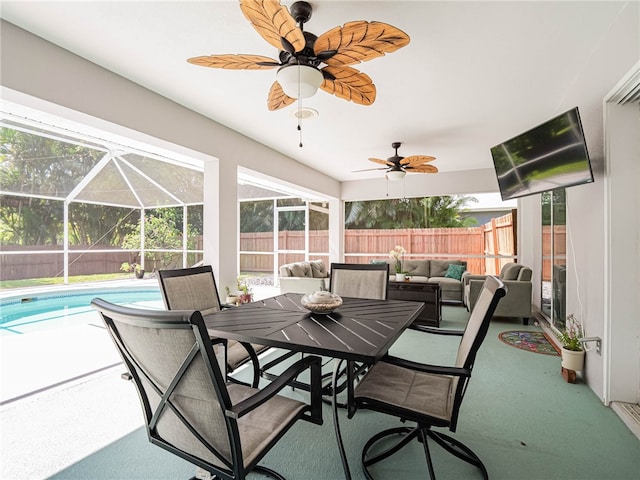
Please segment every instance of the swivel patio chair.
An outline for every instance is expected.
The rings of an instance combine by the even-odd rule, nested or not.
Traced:
[[[338,295],[348,297],[386,300],[387,296],[389,277],[389,266],[387,263],[381,264],[364,264],[332,263],[330,275],[330,291]]]
[[[261,390],[238,384],[226,382],[214,353],[215,344],[209,339],[202,315],[197,311],[175,311],[145,310],[115,305],[100,299],[93,299],[92,306],[98,310],[114,343],[118,350],[128,371],[123,377],[134,382],[142,405],[148,438],[151,443],[171,452],[220,479],[244,479],[250,471],[262,472],[274,478],[283,479],[281,475],[257,464],[298,419],[302,419],[318,425],[322,425],[322,406],[320,390],[320,357],[308,356],[292,365],[277,379]],[[308,369],[312,385],[309,404],[276,394],[293,378]]]
[[[330,291],[340,296],[367,299],[387,300],[389,277],[389,264],[366,264],[332,263],[330,275]],[[354,378],[358,378],[363,375],[368,366],[362,363],[354,362],[353,367]],[[337,385],[336,394],[341,392],[347,387],[346,380]],[[340,377],[345,377],[346,371],[342,370],[336,374]],[[346,403],[341,403],[339,407],[345,407]],[[325,396],[325,401],[329,400]]]
[[[198,310],[204,315],[220,311],[223,307],[219,298],[213,271],[210,265],[190,268],[158,271],[158,279],[164,303],[167,310]],[[226,373],[231,374],[239,367],[250,361],[253,367],[253,376],[251,386],[257,387],[260,375],[260,367],[257,354],[267,349],[265,346],[240,342],[233,340],[226,340],[226,347],[221,354],[223,365],[226,365]],[[237,381],[233,377],[228,377],[232,381]]]
[[[487,470],[477,455],[470,449],[453,437],[432,429],[436,427],[446,427],[452,432],[456,431],[460,407],[468,386],[477,353],[487,333],[491,319],[500,299],[506,294],[503,283],[495,277],[487,277],[464,332],[451,331],[421,326],[410,327],[423,332],[453,335],[462,335],[454,366],[429,365],[390,356],[372,366],[354,390],[355,409],[364,408],[398,417],[403,421],[416,422],[415,426],[397,427],[380,432],[367,441],[362,451],[362,464],[366,478],[373,479],[368,467],[389,457],[411,442],[415,438],[422,443],[431,480],[435,478],[434,470],[428,443],[429,438],[457,457],[479,468],[484,479],[488,478]],[[389,442],[389,437],[399,437],[393,445],[381,451],[378,446],[372,454],[373,447],[381,441]]]

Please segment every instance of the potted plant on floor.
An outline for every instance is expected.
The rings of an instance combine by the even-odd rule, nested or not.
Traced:
[[[225,302],[228,305],[237,305],[239,301],[239,298],[237,293],[235,292],[231,292],[230,288],[227,285],[225,288],[226,293],[226,297]]]
[[[579,321],[572,314],[567,317],[566,321],[565,330],[559,334],[559,339],[562,345],[562,367],[568,370],[579,371],[583,370],[585,353],[582,342],[580,341],[583,336],[583,330]]]
[[[240,304],[249,303],[253,301],[253,295],[251,290],[246,280],[242,280],[239,276],[238,278],[239,302]]]
[[[136,278],[141,279],[144,277],[145,272],[141,265],[135,262],[130,264],[129,262],[123,262],[121,265],[120,270],[127,272],[134,272]]]

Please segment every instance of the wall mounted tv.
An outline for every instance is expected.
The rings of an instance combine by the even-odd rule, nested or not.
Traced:
[[[578,109],[577,107],[551,119],[544,123],[513,138],[491,148],[491,152],[502,198],[504,200],[540,193],[546,191],[587,183],[594,182],[591,166]]]

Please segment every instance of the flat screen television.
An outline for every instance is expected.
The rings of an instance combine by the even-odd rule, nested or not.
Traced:
[[[592,170],[578,109],[577,107],[557,116],[534,128],[491,148],[491,152],[502,199],[506,200],[539,193],[546,191],[587,183],[594,182]]]

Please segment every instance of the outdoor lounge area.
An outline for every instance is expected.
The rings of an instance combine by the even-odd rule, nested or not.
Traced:
[[[0,232],[0,479],[154,479],[194,477],[197,461],[187,461],[149,443],[137,393],[99,315],[89,304],[98,295],[115,304],[149,309],[149,316],[194,333],[180,338],[199,375],[218,386],[194,387],[204,405],[216,391],[216,422],[230,428],[229,440],[206,461],[233,464],[242,448],[248,457],[236,477],[258,464],[295,479],[364,479],[361,456],[380,432],[421,421],[416,438],[394,455],[370,466],[373,478],[425,478],[433,466],[436,478],[637,479],[640,468],[640,284],[640,205],[638,148],[640,133],[640,0],[555,2],[372,1],[308,2],[130,2],[6,1],[0,10]],[[202,319],[163,302],[156,271],[198,267],[213,275],[219,301],[200,304]],[[316,295],[330,316],[308,310],[303,294],[333,289],[331,264],[373,268],[383,261],[390,283],[375,296],[345,294],[338,308],[329,292]],[[267,396],[285,406],[274,429],[250,420]],[[541,142],[551,149],[520,157],[528,133],[563,119]],[[507,288],[494,312],[488,296],[487,275],[500,275]],[[307,97],[302,73],[285,92],[282,72],[310,71],[318,84]],[[563,342],[576,348],[584,363],[567,369],[558,353]],[[229,361],[229,339],[251,346],[247,363]],[[554,136],[577,138],[582,158],[572,163],[573,144],[555,145]],[[343,291],[364,292],[382,284],[360,284],[347,274]],[[321,357],[322,426],[317,417],[317,355]],[[386,381],[409,393],[401,400],[389,399]],[[116,310],[130,325],[147,329],[134,313]],[[471,207],[474,200],[493,196],[499,205]],[[274,366],[271,377],[255,373],[255,364]],[[445,451],[439,441],[463,452],[466,462]],[[344,361],[345,376],[330,377],[338,359]],[[184,286],[177,296],[190,303],[195,289]],[[447,330],[468,331],[465,343]],[[23,315],[15,306],[31,307],[34,317]],[[338,321],[329,317],[340,307],[345,314]],[[432,431],[442,431],[460,443],[450,442]],[[61,302],[72,290],[75,303]]]

